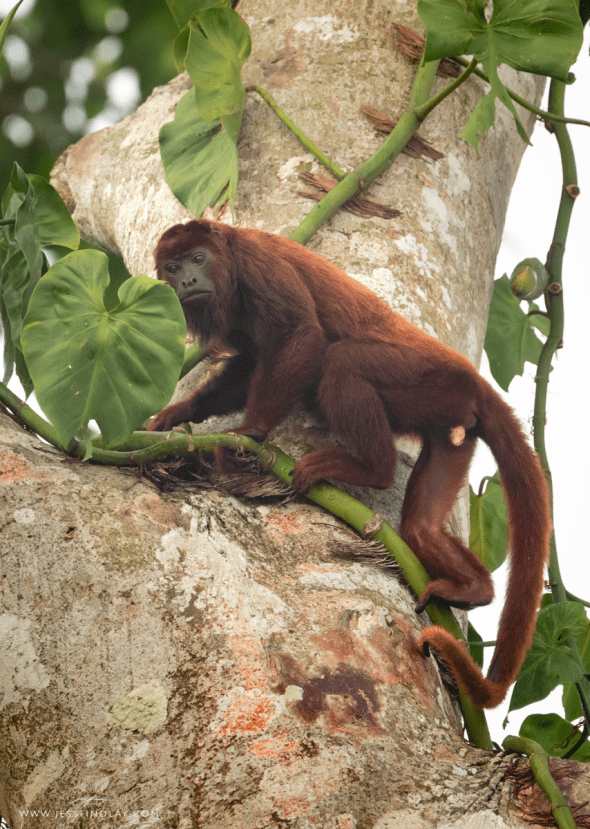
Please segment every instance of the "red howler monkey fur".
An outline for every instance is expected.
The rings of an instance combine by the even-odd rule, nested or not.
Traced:
[[[444,521],[466,477],[477,438],[485,440],[497,461],[508,504],[512,566],[492,664],[485,679],[463,646],[439,627],[425,628],[419,641],[438,653],[475,703],[490,708],[500,703],[517,674],[531,642],[542,589],[549,530],[547,494],[543,472],[512,411],[463,356],[407,322],[370,291],[327,260],[292,241],[260,231],[199,220],[170,228],[159,240],[155,253],[158,277],[173,286],[184,309],[189,330],[203,342],[229,347],[234,353],[223,373],[185,400],[164,409],[149,426],[155,430],[167,430],[179,422],[200,422],[211,415],[246,410],[242,426],[235,431],[261,440],[286,417],[298,398],[322,417],[348,448],[321,447],[304,455],[294,468],[293,485],[301,493],[319,479],[333,479],[356,485],[385,488],[393,483],[396,455],[392,434],[420,435],[424,445],[409,481],[403,505],[399,533],[423,564],[431,578],[416,607],[422,611],[433,598],[465,610],[491,602],[494,593],[490,574],[472,551],[445,530]]]

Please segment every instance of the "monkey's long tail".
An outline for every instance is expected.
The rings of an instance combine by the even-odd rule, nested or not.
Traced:
[[[487,677],[484,677],[464,646],[450,634],[438,627],[425,628],[419,642],[432,646],[475,703],[482,707],[495,707],[503,700],[510,685],[514,681],[530,647],[543,587],[544,569],[548,554],[550,526],[547,487],[539,461],[525,439],[521,426],[511,409],[488,384],[483,380],[477,414],[483,428],[481,437],[489,446],[497,462],[508,508],[511,563],[504,608],[500,620],[495,649]]]

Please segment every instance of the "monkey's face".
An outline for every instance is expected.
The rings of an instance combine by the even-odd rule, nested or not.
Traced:
[[[200,306],[208,304],[215,294],[215,284],[211,276],[213,261],[213,254],[206,248],[197,247],[191,249],[180,255],[166,259],[158,270],[162,278],[173,287],[182,305]]]

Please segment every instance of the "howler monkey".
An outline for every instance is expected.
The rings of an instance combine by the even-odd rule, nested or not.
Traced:
[[[493,708],[502,700],[520,668],[531,641],[542,589],[549,530],[547,494],[543,472],[514,414],[466,358],[406,321],[370,291],[330,262],[293,241],[258,230],[237,228],[199,219],[167,230],[154,250],[158,277],[173,286],[184,309],[189,330],[202,341],[225,346],[234,352],[224,372],[185,400],[167,407],[152,421],[151,430],[166,430],[184,421],[200,422],[211,415],[246,410],[242,426],[232,430],[261,440],[286,417],[298,398],[311,402],[347,447],[323,447],[305,454],[294,467],[293,485],[301,493],[319,479],[333,479],[356,485],[385,488],[393,484],[396,455],[392,434],[420,435],[424,444],[406,489],[399,532],[433,578],[417,601],[420,612],[433,598],[464,610],[489,603],[494,598],[491,576],[475,554],[444,528],[445,519],[466,477],[477,437],[488,443],[497,461],[508,504],[512,566],[493,659],[485,679],[463,645],[437,626],[424,629],[420,643],[434,647],[476,704]]]

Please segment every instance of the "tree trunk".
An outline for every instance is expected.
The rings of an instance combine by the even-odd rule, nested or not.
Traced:
[[[207,487],[165,495],[127,472],[69,463],[0,415],[0,480],[4,496],[0,655],[0,811],[12,829],[63,826],[261,829],[272,826],[332,829],[523,825],[514,810],[507,775],[514,763],[465,744],[457,710],[441,684],[435,664],[420,657],[412,646],[421,624],[413,610],[414,598],[392,573],[334,556],[329,549],[345,531],[338,521],[301,498],[289,503],[240,501]],[[510,190],[524,148],[508,115],[499,107],[497,126],[481,140],[479,156],[457,136],[484,86],[474,77],[426,121],[420,133],[445,155],[437,162],[403,156],[364,195],[402,210],[400,219],[360,218],[342,210],[309,244],[376,291],[412,321],[479,361],[494,266]],[[394,22],[422,30],[407,3],[345,1],[337,5],[321,0],[289,4],[243,0],[238,9],[252,29],[253,53],[244,71],[245,82],[265,86],[303,131],[344,169],[353,169],[383,141],[358,111],[363,103],[400,115],[416,68],[395,49]],[[119,126],[86,137],[57,161],[54,180],[85,237],[122,254],[132,274],[153,271],[151,253],[162,230],[188,216],[165,185],[157,144],[157,133],[188,84],[180,75]],[[241,179],[235,221],[287,235],[311,208],[296,174],[303,164],[322,172],[260,98],[248,97],[240,144]],[[298,413],[272,435],[276,443],[295,455],[321,435],[317,426]],[[360,490],[360,498],[395,522],[397,495]],[[507,71],[512,86],[537,101],[542,82]],[[466,533],[466,515],[455,518]],[[520,112],[530,130],[534,121]]]

